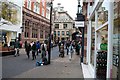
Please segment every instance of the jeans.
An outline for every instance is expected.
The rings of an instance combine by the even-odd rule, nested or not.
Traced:
[[[15,48],[15,52],[14,56],[18,55],[19,57],[19,48]]]

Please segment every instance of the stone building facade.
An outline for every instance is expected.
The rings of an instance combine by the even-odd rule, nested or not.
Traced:
[[[58,41],[63,40],[67,40],[68,38],[72,40],[72,33],[76,32],[75,31],[74,27],[73,29],[74,23],[74,21],[71,17],[67,12],[66,10],[65,12],[63,8],[65,7],[60,6],[62,5],[58,3],[58,6],[54,8],[53,19],[53,25],[52,29],[54,34],[54,40]]]
[[[22,33],[22,40],[25,41],[25,40],[32,41],[37,41],[37,40],[42,42],[42,41],[47,39],[49,32],[49,28],[50,24],[49,23],[49,19],[46,18],[41,16],[40,15],[35,13],[24,7],[23,8],[23,28],[24,26]]]
[[[22,42],[26,41],[26,40],[31,42],[32,41],[38,41],[42,42],[47,39],[48,39],[50,28],[50,19],[49,21],[50,12],[46,4],[46,0],[32,1],[34,0],[25,0],[23,6],[23,17],[22,32]]]

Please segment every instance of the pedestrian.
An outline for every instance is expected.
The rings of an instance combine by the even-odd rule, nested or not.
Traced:
[[[36,50],[36,43],[34,41],[34,45],[33,43],[31,50],[32,50],[32,57],[33,59],[32,60],[36,59],[36,54],[35,56]]]
[[[26,50],[27,42],[28,41],[25,41],[24,46]]]
[[[46,58],[47,45],[46,45],[44,41],[42,45],[41,46],[42,59],[45,58]]]
[[[37,56],[40,52],[40,42],[38,40],[36,44],[37,52]]]
[[[15,41],[14,48],[15,46],[15,52],[14,56],[15,58],[17,54],[19,57],[19,54],[20,56],[19,51],[20,44],[17,38]]]
[[[32,46],[33,46],[34,42],[33,41],[29,44]]]
[[[66,42],[67,54],[68,55],[70,43],[70,42],[69,38]]]
[[[29,54],[31,50],[31,46],[29,42],[27,42],[26,45],[25,50],[29,60],[30,56]]]
[[[59,49],[59,53],[60,51],[61,41],[59,41],[58,45]]]
[[[53,50],[53,41],[51,41],[51,47]]]
[[[64,55],[64,44],[61,44],[60,48],[60,52],[59,57],[62,57],[63,59]]]
[[[78,43],[76,49],[77,47],[76,52],[77,50],[77,55],[81,54],[80,53],[80,49],[81,47],[80,42]]]
[[[72,42],[71,41],[69,48],[69,60],[71,61],[72,58],[73,48]]]

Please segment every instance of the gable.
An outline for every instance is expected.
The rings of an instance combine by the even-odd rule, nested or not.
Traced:
[[[56,16],[56,20],[61,21],[73,21],[73,19],[69,16],[70,15],[65,12],[59,12],[57,18]]]

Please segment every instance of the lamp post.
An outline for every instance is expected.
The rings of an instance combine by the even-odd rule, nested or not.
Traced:
[[[49,39],[49,43],[48,56],[48,64],[50,64],[51,56],[51,40],[52,36],[51,38],[52,26],[52,14],[53,4],[52,0],[51,0],[50,5],[50,28]]]
[[[82,33],[82,44],[81,53],[80,62],[82,62],[83,63],[84,58],[83,60],[84,56],[84,25],[85,17],[82,13],[82,9],[80,4],[80,0],[78,0],[78,8],[77,15],[77,19],[75,23],[75,25]]]

